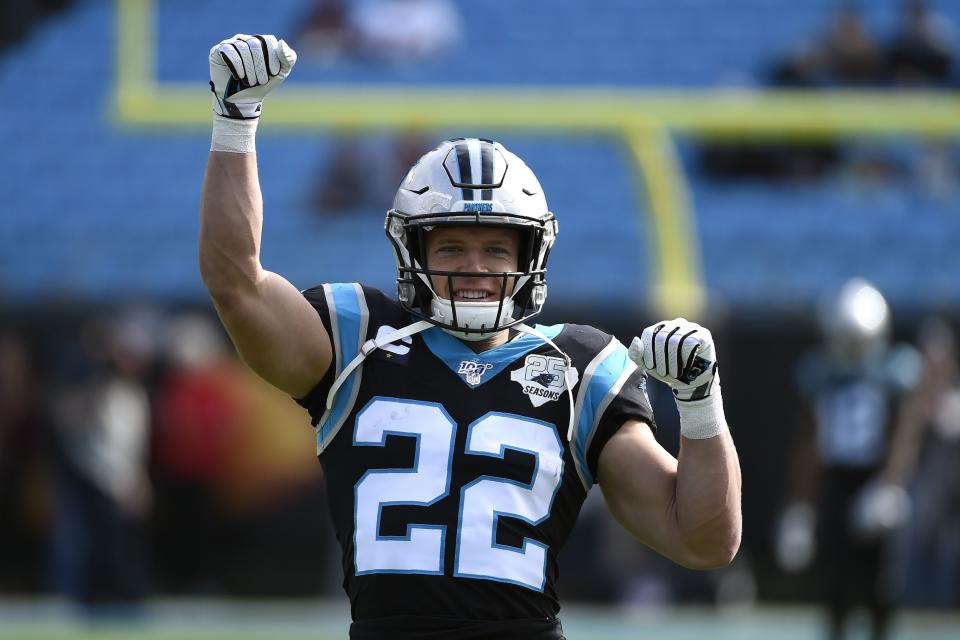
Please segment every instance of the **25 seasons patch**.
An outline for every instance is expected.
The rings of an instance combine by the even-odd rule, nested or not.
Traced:
[[[510,378],[521,385],[523,393],[527,395],[534,407],[539,407],[547,402],[559,400],[566,391],[566,382],[564,374],[566,367],[564,360],[557,357],[534,354],[530,354],[525,357],[524,367],[511,371]],[[576,368],[570,370],[571,383],[575,386],[580,376]]]

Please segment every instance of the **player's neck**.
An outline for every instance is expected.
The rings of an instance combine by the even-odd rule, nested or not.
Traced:
[[[510,330],[504,330],[483,340],[477,341],[463,341],[470,349],[476,353],[480,353],[496,347],[507,342],[510,337]]]

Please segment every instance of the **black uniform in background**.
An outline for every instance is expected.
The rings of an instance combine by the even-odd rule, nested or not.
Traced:
[[[798,366],[798,386],[810,403],[815,421],[817,446],[821,466],[817,535],[823,569],[824,587],[821,594],[829,612],[833,637],[841,637],[843,623],[856,605],[866,604],[870,611],[875,638],[885,637],[897,590],[891,534],[864,536],[856,531],[855,512],[863,491],[886,463],[900,397],[916,383],[920,371],[917,356],[913,349],[905,346],[888,350],[885,354],[860,364],[841,362],[820,353],[809,354]]]

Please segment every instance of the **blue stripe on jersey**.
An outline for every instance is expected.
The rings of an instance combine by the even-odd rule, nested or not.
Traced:
[[[491,379],[517,359],[544,344],[543,340],[529,334],[523,334],[513,340],[481,353],[475,353],[460,340],[436,326],[420,334],[431,352],[440,359],[470,387],[474,388]],[[459,375],[461,365],[464,361],[492,365],[481,377],[479,384],[471,384],[464,375]],[[553,341],[565,325],[559,324],[547,326],[536,324],[536,328]]]
[[[587,488],[596,483],[590,471],[586,454],[603,411],[609,403],[611,393],[619,392],[618,384],[623,385],[623,374],[628,370],[636,367],[629,358],[627,349],[620,343],[600,362],[594,371],[585,390],[581,389],[584,396],[576,426],[573,452],[578,468]]]
[[[353,283],[336,283],[323,286],[328,292],[327,298],[330,303],[331,328],[335,334],[332,338],[336,356],[336,375],[340,374],[347,365],[356,357],[365,338],[368,318],[368,314],[361,287]],[[318,424],[317,437],[318,447],[323,448],[339,428],[351,409],[357,395],[362,366],[353,371],[337,392],[332,408],[323,416]]]

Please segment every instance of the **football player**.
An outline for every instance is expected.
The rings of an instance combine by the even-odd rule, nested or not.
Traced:
[[[777,542],[777,560],[786,571],[804,570],[818,556],[822,564],[823,587],[818,593],[828,614],[829,639],[845,638],[845,624],[854,607],[863,603],[869,608],[873,640],[881,640],[889,634],[889,620],[896,600],[893,534],[906,523],[911,502],[905,488],[910,479],[912,461],[903,460],[910,434],[903,429],[902,407],[923,371],[917,351],[908,345],[890,344],[890,311],[882,294],[868,281],[855,277],[823,302],[819,316],[822,344],[798,362],[796,382],[809,416],[800,435],[791,482],[792,500],[781,516]]]
[[[612,513],[634,537],[686,567],[709,568],[729,564],[739,547],[741,532],[739,463],[724,416],[713,341],[709,331],[683,319],[657,323],[627,346],[588,325],[527,325],[542,308],[547,296],[546,265],[558,229],[534,172],[502,145],[485,139],[450,139],[424,155],[403,179],[384,226],[397,263],[397,298],[357,283],[329,283],[301,292],[280,276],[263,269],[259,259],[262,213],[254,140],[263,97],[288,76],[297,56],[281,39],[241,34],[213,46],[209,57],[214,115],[213,137],[202,196],[200,258],[202,275],[221,319],[244,360],[266,380],[295,398],[311,415],[343,562],[344,583],[352,608],[351,638],[562,638],[556,589],[558,554],[592,485],[599,483]],[[683,443],[678,461],[657,444],[645,383],[647,373],[673,387],[682,421]]]

